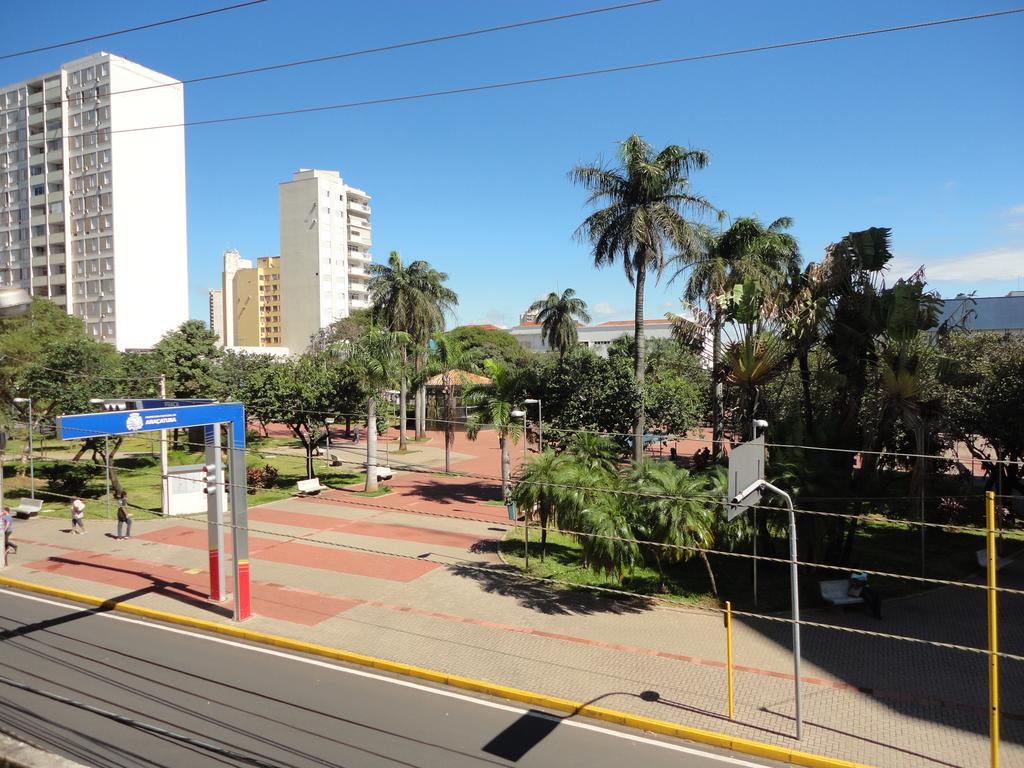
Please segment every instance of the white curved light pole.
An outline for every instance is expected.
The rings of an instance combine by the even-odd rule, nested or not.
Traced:
[[[538,407],[538,429],[539,453],[543,453],[543,432],[542,409],[542,402],[540,398],[528,398],[523,401],[525,405],[536,404]]]
[[[524,468],[527,460],[526,423],[526,413],[525,409],[515,409],[510,412],[510,416],[514,418],[523,418],[523,441],[524,445],[523,449],[524,459]]]
[[[789,539],[792,623],[792,637],[794,660],[795,703],[796,739],[800,740],[802,736],[801,678],[800,617],[798,582],[797,549],[797,535],[794,506],[789,494],[760,478],[739,493],[730,501],[736,505],[757,491],[767,490],[782,498],[785,502],[789,513]]]
[[[34,456],[33,433],[33,420],[32,401],[31,397],[15,397],[12,402],[19,404],[27,403],[28,407],[28,446],[30,470],[30,498],[34,499]]]

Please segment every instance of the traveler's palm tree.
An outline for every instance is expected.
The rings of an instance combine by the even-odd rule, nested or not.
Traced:
[[[691,304],[706,308],[705,323],[712,338],[712,370],[710,400],[712,411],[713,452],[718,456],[724,435],[721,402],[718,388],[724,380],[722,365],[722,330],[725,319],[723,305],[719,300],[732,286],[750,279],[769,295],[782,290],[787,276],[795,272],[799,265],[799,250],[796,240],[785,231],[792,226],[792,219],[785,217],[778,218],[767,226],[754,217],[742,217],[735,220],[724,232],[715,233],[705,228],[701,233],[701,247],[696,253],[682,254],[672,259],[679,266],[672,280],[689,271],[683,298]],[[677,320],[677,326],[684,332],[692,332],[691,328]]]
[[[371,314],[374,322],[390,329],[407,333],[412,343],[424,348],[432,334],[444,330],[446,315],[451,314],[458,302],[458,296],[444,284],[448,277],[446,273],[437,271],[426,261],[418,260],[405,265],[397,251],[392,251],[387,264],[371,264],[369,287],[373,304]],[[405,344],[401,350],[403,373],[400,379],[400,450],[406,450],[406,404],[409,377],[408,362],[410,344]],[[417,398],[417,437],[422,437],[419,427],[421,420],[420,411],[425,403],[421,386]],[[416,372],[422,367],[422,355],[414,351]]]
[[[699,228],[686,215],[707,215],[715,210],[709,202],[689,189],[689,174],[707,165],[708,154],[670,144],[659,152],[634,133],[619,146],[620,167],[578,166],[571,170],[569,178],[589,191],[588,204],[600,207],[586,218],[576,231],[577,237],[590,242],[595,266],[600,267],[621,263],[627,278],[635,289],[634,337],[635,341],[635,376],[642,393],[645,371],[644,344],[644,291],[648,272],[659,278],[666,263],[666,247],[693,258],[700,250]],[[642,396],[637,405],[634,433],[634,453],[638,460],[643,452],[644,410]]]
[[[467,389],[464,399],[474,409],[467,422],[467,437],[474,441],[482,430],[491,427],[497,432],[501,454],[501,486],[503,499],[508,497],[510,486],[510,460],[508,446],[509,439],[515,444],[522,433],[523,423],[510,415],[522,401],[523,391],[510,369],[491,360],[484,362],[485,373],[492,381],[488,384],[475,385]]]
[[[552,291],[546,298],[534,302],[530,307],[530,312],[537,312],[537,322],[541,323],[542,340],[558,352],[559,360],[564,360],[565,355],[575,347],[578,341],[577,322],[589,323],[591,321],[586,302],[576,296],[574,289],[566,288],[560,296]]]
[[[403,332],[395,332],[372,325],[355,343],[344,342],[338,346],[337,353],[342,359],[349,361],[367,396],[367,470],[365,491],[370,492],[378,489],[377,467],[377,424],[376,405],[384,390],[390,388],[402,373],[400,350],[411,342],[409,335]]]

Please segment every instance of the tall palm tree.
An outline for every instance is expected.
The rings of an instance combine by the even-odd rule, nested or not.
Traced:
[[[510,459],[507,441],[517,442],[523,428],[521,421],[511,416],[512,411],[521,405],[523,390],[511,369],[488,359],[484,364],[486,374],[492,381],[488,384],[475,385],[466,390],[465,401],[476,408],[467,421],[467,438],[475,440],[483,428],[492,427],[497,433],[501,454],[501,486],[503,499],[508,497],[510,486]]]
[[[392,330],[406,332],[414,344],[424,347],[432,334],[444,329],[446,315],[451,314],[458,302],[457,294],[444,284],[448,274],[434,270],[427,261],[419,260],[404,265],[398,252],[392,250],[387,264],[371,264],[369,287],[373,303],[371,315],[375,322]],[[401,350],[403,372],[400,378],[400,450],[406,450],[406,404],[409,378],[408,369],[409,344],[404,344]],[[421,425],[425,420],[425,398],[422,385],[417,389],[416,414],[417,438],[423,438]],[[422,356],[414,351],[416,370],[422,366]]]
[[[635,133],[619,146],[620,167],[578,166],[570,170],[570,178],[590,192],[587,204],[602,206],[588,216],[576,231],[576,237],[591,242],[595,266],[602,267],[621,262],[628,279],[635,289],[635,377],[642,394],[645,371],[644,342],[644,291],[648,271],[659,278],[666,263],[666,245],[683,254],[696,254],[699,250],[698,227],[685,217],[687,213],[702,215],[714,211],[713,205],[689,190],[689,173],[707,166],[708,153],[670,145],[657,152]],[[637,402],[634,436],[634,455],[637,460],[643,456],[644,408],[642,395]]]
[[[576,296],[573,288],[566,288],[560,296],[553,291],[544,299],[539,300],[530,305],[529,312],[537,312],[537,321],[541,324],[542,340],[558,351],[559,359],[563,360],[566,353],[575,347],[578,341],[577,322],[589,323],[591,319],[586,302]]]
[[[343,342],[336,351],[341,358],[349,360],[367,396],[367,470],[365,490],[370,493],[378,489],[377,467],[377,424],[376,405],[384,390],[388,389],[402,374],[400,350],[411,342],[408,334],[371,326],[355,343]]]
[[[689,270],[684,296],[687,302],[706,307],[708,330],[712,338],[712,369],[710,399],[712,411],[713,454],[720,457],[724,430],[720,390],[724,377],[722,362],[722,332],[725,319],[724,306],[720,300],[730,288],[751,278],[768,296],[782,290],[787,276],[799,268],[799,250],[796,240],[785,231],[792,226],[792,218],[780,217],[767,226],[754,217],[739,217],[726,230],[716,233],[708,229],[701,230],[701,247],[697,253],[681,254],[672,260],[679,266],[671,281]]]
[[[454,425],[457,383],[454,377],[455,372],[466,368],[466,358],[462,347],[457,341],[442,333],[435,333],[432,338],[432,348],[425,372],[432,375],[441,374],[444,400],[443,417],[445,436],[445,473],[450,472],[450,454],[454,439]]]

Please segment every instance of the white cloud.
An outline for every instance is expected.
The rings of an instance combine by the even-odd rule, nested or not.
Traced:
[[[607,302],[598,302],[592,309],[592,315],[599,317],[607,317],[619,314],[620,310]]]
[[[1006,229],[1013,231],[1024,231],[1024,204],[1019,204],[1007,208],[1000,212],[1000,217],[1006,220]]]
[[[940,259],[923,259],[905,256],[896,256],[890,264],[889,278],[893,279],[907,277],[923,264],[927,282],[956,281],[971,283],[987,281],[1002,281],[1016,279],[1024,270],[1024,246],[1000,248]]]

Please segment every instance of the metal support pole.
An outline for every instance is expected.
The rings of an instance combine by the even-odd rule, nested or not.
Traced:
[[[207,515],[209,558],[210,596],[211,601],[219,602],[226,599],[224,559],[224,524],[225,501],[224,472],[221,447],[221,424],[215,424],[205,427],[205,464],[215,466],[216,492],[207,496]]]
[[[248,547],[248,527],[246,485],[247,480],[245,454],[245,424],[229,422],[228,432],[229,480],[230,485],[229,494],[231,508],[234,590],[234,621],[243,621],[251,617],[250,576],[250,569]]]
[[[170,514],[169,505],[168,451],[167,436],[167,430],[160,430],[160,463],[161,485],[161,514],[166,515]],[[166,375],[160,374],[160,398],[166,398]]]
[[[733,719],[734,713],[733,670],[732,637],[731,606],[731,602],[726,600],[725,605],[726,654],[727,680],[727,692],[728,714],[729,719]]]
[[[990,490],[986,494],[987,586],[989,673],[989,716],[990,738],[990,768],[999,768],[1000,718],[999,714],[998,667],[998,639],[996,573],[997,561],[995,527],[995,494]]]
[[[797,536],[795,512],[792,500],[789,494],[765,481],[762,481],[762,488],[769,490],[783,498],[789,512],[789,534],[792,628],[792,639],[794,664],[796,739],[801,740],[802,736],[801,671],[800,626],[799,593],[797,547]]]
[[[105,505],[107,517],[110,517],[110,469],[109,446],[109,437],[105,435],[104,440],[105,466],[105,479],[106,483],[105,494]]]
[[[527,449],[528,451],[527,426],[526,410],[524,405],[523,410],[523,457],[524,455],[523,468],[525,469],[528,458]]]
[[[754,606],[758,607],[758,548],[757,510],[756,507],[752,510],[753,528],[752,544],[753,546],[753,594]]]

